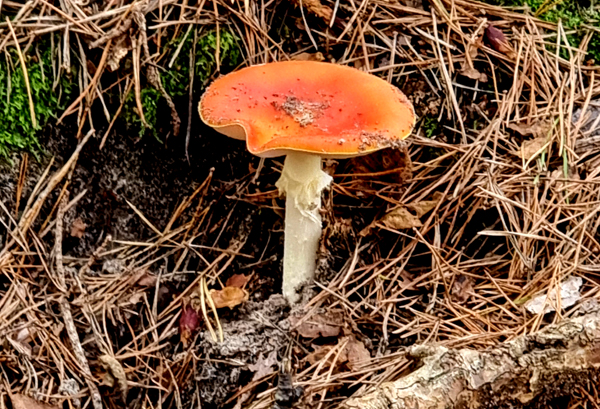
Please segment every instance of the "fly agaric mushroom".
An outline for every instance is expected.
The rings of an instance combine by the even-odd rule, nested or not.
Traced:
[[[300,287],[312,279],[316,268],[316,255],[321,232],[321,191],[331,183],[332,178],[322,170],[322,158],[346,158],[362,155],[395,145],[410,134],[415,122],[415,114],[411,103],[402,92],[382,79],[349,67],[312,61],[288,61],[249,67],[222,77],[213,82],[202,97],[199,107],[200,116],[205,123],[227,136],[246,141],[247,149],[255,155],[268,158],[286,155],[282,174],[276,185],[286,198],[283,280],[283,294],[291,303],[298,302]]]

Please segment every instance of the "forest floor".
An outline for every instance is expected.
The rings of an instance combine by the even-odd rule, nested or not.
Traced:
[[[493,5],[464,0],[381,0],[163,1],[41,2],[0,1],[0,47],[7,60],[0,72],[2,117],[0,127],[0,366],[0,408],[214,408],[355,407],[349,398],[361,398],[426,367],[411,347],[417,345],[459,351],[465,348],[484,354],[532,338],[540,349],[562,323],[578,324],[600,297],[600,92],[598,6],[572,2]],[[354,67],[386,79],[404,92],[416,108],[417,124],[404,149],[387,149],[361,158],[325,161],[325,170],[335,178],[323,199],[324,230],[314,285],[304,291],[302,304],[291,308],[280,295],[284,202],[274,185],[282,168],[282,158],[262,160],[248,153],[243,142],[228,138],[201,124],[196,107],[205,87],[219,75],[244,66],[288,59],[325,61]],[[565,379],[545,379],[546,388],[512,396],[511,407],[597,407],[598,359],[580,360]],[[501,398],[511,384],[485,394]],[[553,339],[553,347],[583,343]]]

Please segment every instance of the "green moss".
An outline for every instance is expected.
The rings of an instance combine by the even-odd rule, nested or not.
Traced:
[[[543,20],[554,23],[561,21],[566,32],[574,30],[577,32],[566,36],[571,47],[578,48],[586,30],[585,25],[593,26],[597,26],[600,19],[600,12],[584,2],[575,0],[565,0],[561,1],[549,0],[486,0],[487,3],[511,7],[522,7]],[[587,50],[589,58],[593,59],[596,64],[600,63],[600,33],[594,32]],[[568,59],[570,53],[564,47],[561,51],[561,56]]]
[[[161,97],[161,93],[153,87],[146,87],[140,90],[140,97],[144,112],[144,117],[147,123],[152,127],[149,131],[156,137],[158,137],[156,130],[158,104]],[[144,135],[147,131],[143,124],[137,108],[134,91],[133,91],[128,94],[123,110],[122,118],[128,126],[138,130],[140,137]]]
[[[193,44],[193,32],[184,33],[176,40],[166,46],[171,51],[166,57],[166,61],[170,61],[173,55],[180,46],[181,41],[184,41],[172,67],[166,70],[160,70],[161,81],[166,92],[173,98],[183,97],[189,94],[190,75],[189,71],[190,65],[189,57]],[[146,130],[137,112],[135,100],[133,92],[128,96],[127,101],[123,109],[123,118],[129,126],[137,131],[139,135],[150,134],[158,138],[157,120],[158,122],[157,110],[161,102],[162,96],[159,91],[147,84],[141,91],[141,98],[145,119],[150,128]],[[195,60],[195,84],[202,86],[214,74],[217,67],[215,57],[217,44],[216,31],[210,31],[199,38],[196,45]],[[221,72],[229,72],[239,64],[241,55],[237,37],[233,34],[225,30],[220,31],[220,64]]]
[[[433,117],[428,116],[423,119],[423,123],[422,125],[425,135],[429,138],[433,137],[438,131],[440,125],[437,119]]]
[[[10,49],[8,56],[0,65],[0,157],[6,158],[13,151],[25,150],[36,155],[42,150],[37,138],[37,132],[45,126],[49,119],[55,117],[58,112],[64,108],[75,88],[74,84],[70,79],[63,75],[57,85],[53,87],[54,79],[52,72],[52,59],[50,41],[44,40],[36,44],[37,50],[33,49],[25,55],[28,76],[31,89],[36,119],[36,126],[34,127],[31,119],[29,101],[21,63],[15,48]]]
[[[11,48],[4,60],[0,60],[0,157],[7,157],[11,152],[23,150],[37,155],[42,149],[36,135],[47,123],[51,118],[55,118],[66,106],[70,102],[77,87],[73,79],[76,78],[75,72],[64,73],[56,84],[52,69],[52,49],[50,37],[38,41],[25,55],[27,69],[36,119],[36,127],[31,121],[29,101],[21,64],[16,49]],[[181,48],[172,68],[159,71],[162,83],[166,91],[172,98],[187,97],[189,90],[190,51],[193,45],[193,33],[183,34],[167,46],[169,53],[164,61],[170,61],[181,42],[185,42]],[[159,117],[158,112],[163,103],[161,92],[148,85],[141,89],[141,99],[145,118],[150,128],[145,128],[137,111],[134,93],[129,94],[122,112],[122,118],[129,127],[135,129],[141,135],[148,133],[158,137],[157,124]],[[200,37],[196,45],[195,62],[195,85],[202,86],[215,73],[216,67],[215,55],[217,40],[215,31],[210,31]],[[222,72],[228,72],[237,66],[241,59],[241,53],[236,36],[223,29],[220,34],[220,63]],[[60,44],[58,36],[55,43]]]

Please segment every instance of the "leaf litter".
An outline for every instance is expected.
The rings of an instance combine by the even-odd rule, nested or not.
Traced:
[[[289,58],[326,60],[357,67],[400,85],[414,102],[419,120],[403,160],[399,149],[351,161],[334,161],[330,167],[335,182],[324,200],[325,243],[333,245],[319,258],[320,277],[304,308],[289,315],[283,301],[266,297],[275,280],[261,275],[263,249],[252,249],[242,223],[212,219],[215,206],[203,199],[211,188],[224,200],[247,203],[276,216],[283,205],[272,188],[279,162],[266,160],[259,185],[240,178],[231,190],[207,177],[193,197],[184,198],[163,231],[137,211],[133,211],[156,235],[135,243],[104,237],[87,259],[64,257],[65,282],[71,294],[67,299],[57,277],[55,243],[44,234],[42,216],[57,225],[57,213],[41,214],[41,209],[58,208],[57,196],[49,195],[62,185],[79,155],[43,179],[22,212],[2,208],[4,246],[0,251],[0,267],[4,280],[0,289],[0,315],[5,318],[7,347],[0,352],[0,360],[7,369],[14,408],[58,407],[60,399],[91,405],[95,396],[85,379],[76,379],[79,395],[60,394],[64,371],[77,374],[81,364],[66,357],[73,348],[61,316],[54,313],[66,300],[74,314],[73,323],[85,350],[95,384],[106,371],[99,360],[110,350],[131,381],[129,395],[158,405],[154,388],[160,388],[164,405],[195,396],[206,403],[235,405],[242,394],[246,408],[268,407],[275,401],[275,383],[267,374],[276,368],[272,361],[293,362],[290,382],[304,385],[303,404],[321,406],[365,393],[369,387],[394,380],[412,364],[404,353],[407,344],[432,343],[452,348],[486,349],[512,339],[519,333],[534,333],[562,317],[571,316],[600,293],[594,276],[600,266],[597,223],[600,161],[592,124],[577,126],[576,118],[597,102],[600,75],[585,53],[593,33],[583,33],[579,45],[563,44],[562,27],[504,8],[461,0],[433,2],[426,12],[417,1],[403,7],[369,0],[355,5],[344,2],[305,2],[290,12],[286,25],[298,41],[298,48],[278,47],[281,39],[255,22],[271,21],[280,11],[278,3],[268,3],[262,10],[251,2],[215,2],[213,8],[172,2],[131,9],[110,1],[106,9],[85,6],[67,17],[40,2],[13,20],[20,43],[49,31],[93,41],[106,56],[104,63],[92,56],[78,68],[92,81],[65,114],[79,114],[79,138],[91,127],[84,112],[103,95],[95,89],[128,84],[136,99],[142,97],[136,83],[155,66],[166,67],[160,52],[144,54],[144,45],[165,44],[165,36],[177,37],[199,20],[206,30],[225,27],[239,34],[248,65]],[[526,303],[542,294],[545,304],[561,304],[560,314],[547,314],[544,306],[538,320],[527,317]],[[583,385],[571,395],[581,406],[598,400],[596,388]],[[568,277],[579,277],[571,302],[555,294]],[[122,407],[122,390],[102,397],[109,407]],[[514,155],[529,162],[542,152],[546,156],[533,167],[521,167]],[[128,25],[135,44],[124,43],[119,29]],[[215,342],[208,328],[223,333],[224,343]],[[245,382],[261,370],[265,383]],[[80,49],[55,48],[62,58]],[[135,62],[136,70],[122,72],[125,61]],[[44,404],[26,396],[51,396]],[[20,382],[37,376],[44,379],[37,384]],[[16,2],[3,5],[16,16]],[[65,351],[51,359],[45,351]],[[280,226],[267,226],[274,238]],[[79,153],[88,139],[79,139]],[[547,127],[543,118],[551,118],[553,126]],[[4,37],[10,50],[14,40]]]

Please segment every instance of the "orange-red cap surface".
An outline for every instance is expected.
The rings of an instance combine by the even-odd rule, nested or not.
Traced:
[[[213,82],[201,99],[199,110],[203,121],[226,135],[239,139],[246,139],[248,150],[255,155],[266,157],[282,156],[289,151],[298,151],[318,154],[325,157],[349,157],[364,154],[393,145],[410,134],[415,122],[415,114],[411,103],[400,90],[379,78],[352,68],[333,64],[310,61],[288,61],[249,67],[222,77]]]

